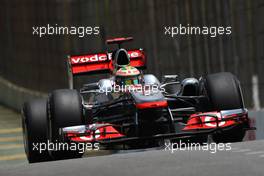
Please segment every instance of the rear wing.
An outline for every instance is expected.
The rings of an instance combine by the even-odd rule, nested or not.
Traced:
[[[78,55],[68,56],[68,66],[69,86],[71,88],[73,88],[73,80],[75,76],[84,75],[91,75],[103,73],[111,73],[114,69],[114,67],[112,61],[112,53],[94,53],[96,54]],[[130,64],[131,66],[136,67],[140,69],[145,69],[146,67],[146,57],[145,53],[143,49],[136,49],[134,50],[129,50],[127,51],[130,58]]]

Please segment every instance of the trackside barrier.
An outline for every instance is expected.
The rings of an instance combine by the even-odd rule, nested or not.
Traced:
[[[0,103],[17,111],[20,111],[22,104],[26,101],[39,97],[47,97],[47,94],[40,92],[32,90],[18,86],[5,79],[0,76]]]
[[[255,140],[264,139],[264,110],[257,111],[251,110],[249,111],[249,115],[251,122],[251,126],[253,126],[257,128],[257,130],[252,131],[248,131],[244,139],[245,140]]]

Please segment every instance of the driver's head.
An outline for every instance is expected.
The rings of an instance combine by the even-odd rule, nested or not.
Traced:
[[[122,67],[118,70],[117,71],[115,75],[116,77],[116,84],[119,85],[134,85],[139,84],[139,77],[140,73],[139,70],[134,67],[130,66],[125,66],[123,67]]]

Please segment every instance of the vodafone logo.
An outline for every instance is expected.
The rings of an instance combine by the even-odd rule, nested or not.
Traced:
[[[71,64],[77,64],[88,63],[99,62],[103,62],[107,60],[107,55],[105,54],[94,54],[92,55],[76,56],[71,57]],[[141,51],[137,50],[133,51],[128,51],[128,54],[131,59],[139,57],[143,56],[142,55]],[[109,53],[108,56],[108,57],[111,61],[112,57],[112,53]]]
[[[96,135],[95,136],[96,139],[100,137],[100,133],[101,133],[99,129],[98,128],[95,132]]]
[[[79,138],[85,141],[90,141],[94,138],[92,136],[86,137],[87,136],[83,136]]]
[[[97,62],[102,62],[107,60],[107,58],[106,54],[93,54],[95,55],[80,56],[72,57],[71,59],[71,63],[74,64],[84,63]],[[111,55],[110,53],[109,56]]]
[[[204,120],[206,122],[205,125],[209,127],[216,127],[217,126],[217,122],[212,122],[216,120],[215,118],[208,116],[206,116]],[[219,124],[219,126],[221,126],[225,125],[225,121],[221,121]],[[221,120],[221,118],[217,118],[220,120]]]
[[[141,52],[139,51],[129,52],[128,50],[128,54],[130,58],[136,58],[141,56]]]
[[[82,136],[79,138],[85,141],[90,141],[94,139],[94,138],[91,134],[90,136]],[[100,133],[101,133],[99,129],[98,128],[95,132],[96,135],[95,135],[95,139],[98,139],[100,137]]]

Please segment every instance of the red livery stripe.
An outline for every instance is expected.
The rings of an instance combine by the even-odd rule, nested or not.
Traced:
[[[163,107],[167,107],[168,105],[167,101],[157,101],[155,102],[147,102],[136,104],[136,107],[139,109],[143,109],[154,108]]]

